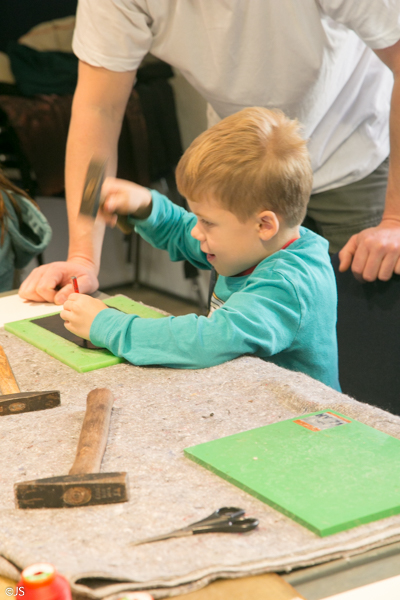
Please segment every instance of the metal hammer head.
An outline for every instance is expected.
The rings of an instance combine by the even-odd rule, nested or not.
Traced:
[[[101,188],[103,183],[105,171],[105,161],[101,161],[92,159],[89,164],[84,187],[80,210],[80,214],[91,217],[91,218],[95,219],[100,206],[101,194]]]
[[[99,473],[61,476],[35,480],[14,484],[15,501],[17,508],[27,509],[46,508],[65,508],[118,503],[128,501],[128,483],[127,472]]]
[[[84,186],[80,209],[80,215],[83,215],[95,219],[99,209],[102,204],[101,190],[105,175],[106,161],[102,161],[97,159],[92,159],[89,164]],[[126,235],[131,234],[134,228],[129,224],[127,215],[119,215],[117,217],[117,225],[122,232]]]
[[[49,409],[60,405],[60,391],[41,391],[39,392],[22,392],[4,395],[0,395],[0,416],[3,416],[12,414]]]

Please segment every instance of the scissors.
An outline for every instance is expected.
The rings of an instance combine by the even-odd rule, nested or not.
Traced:
[[[243,533],[255,529],[260,522],[254,518],[242,518],[246,510],[235,507],[222,507],[217,510],[207,517],[191,524],[186,527],[168,533],[131,543],[131,545],[139,545],[177,537],[181,537],[204,533],[214,533],[218,532],[225,533]]]

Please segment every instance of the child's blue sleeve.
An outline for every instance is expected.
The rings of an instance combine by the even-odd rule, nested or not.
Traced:
[[[262,358],[267,358],[289,347],[296,335],[301,318],[300,306],[291,284],[279,277],[273,277],[269,283],[275,288],[273,294],[266,287],[234,293],[224,305],[215,311],[209,318],[192,314],[176,317],[168,317],[160,319],[147,319],[125,314],[112,309],[103,310],[95,318],[90,329],[90,339],[94,344],[108,348],[115,355],[123,357],[135,365],[160,365],[178,368],[203,368],[213,366],[235,358],[244,354],[254,354]]]
[[[193,214],[178,206],[173,203],[166,197],[154,190],[151,190],[152,200],[152,211],[149,217],[143,220],[128,217],[128,221],[134,226],[137,233],[154,247],[165,250],[167,250],[172,261],[187,260],[200,269],[211,269],[211,265],[207,260],[206,256],[200,249],[200,242],[192,237],[190,233],[197,221],[197,217]]]

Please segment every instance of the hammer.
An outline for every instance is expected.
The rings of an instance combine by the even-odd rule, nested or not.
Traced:
[[[84,215],[94,221],[100,208],[104,202],[104,198],[101,197],[101,190],[105,175],[106,161],[102,161],[93,157],[89,164],[84,185],[80,209],[80,215]],[[128,224],[127,215],[117,215],[117,225],[122,232],[126,235],[131,234],[134,229]]]
[[[20,392],[19,388],[3,348],[0,345],[0,390],[3,395],[0,398],[0,416],[25,412],[41,410],[52,408],[60,405],[60,391]]]
[[[35,480],[14,484],[15,501],[17,508],[58,508],[84,506],[125,502],[128,500],[127,473],[122,472],[104,473],[99,472],[107,441],[113,398],[111,391],[105,388],[97,388],[88,393],[86,410],[74,463],[68,475]]]

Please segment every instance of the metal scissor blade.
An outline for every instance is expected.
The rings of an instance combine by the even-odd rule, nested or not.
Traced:
[[[193,526],[193,534],[210,533],[245,533],[254,529],[258,526],[259,522],[256,518],[239,518],[237,519],[227,520],[218,522],[206,523]]]
[[[133,542],[129,544],[135,546],[155,542],[173,538],[182,537],[193,535],[193,531],[190,529],[181,529],[169,533],[156,536],[137,541],[138,542]]]
[[[208,533],[229,533],[227,532],[237,533],[250,531],[258,526],[258,520],[251,518],[242,518],[246,510],[236,507],[222,507],[203,519],[195,522],[183,528],[162,535],[149,538],[132,543],[129,545],[139,545],[163,540],[176,537],[182,537],[195,534]]]

